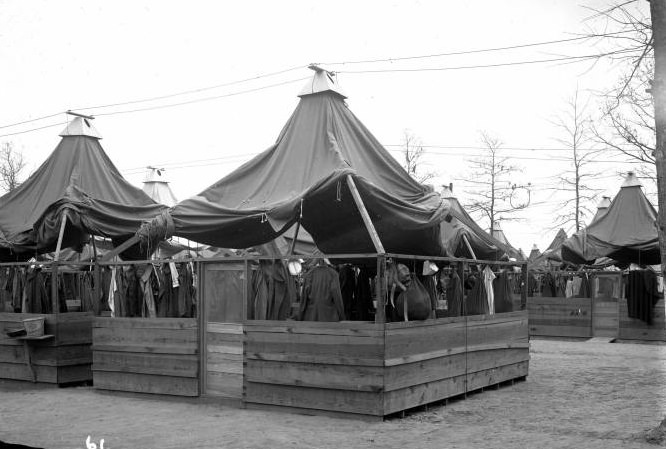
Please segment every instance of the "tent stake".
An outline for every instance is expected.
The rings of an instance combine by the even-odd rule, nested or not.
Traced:
[[[360,213],[376,250],[380,254],[385,254],[385,251],[378,234],[373,224],[352,177],[349,173],[346,178],[353,198]]]

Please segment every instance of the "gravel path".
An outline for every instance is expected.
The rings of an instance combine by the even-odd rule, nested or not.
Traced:
[[[618,344],[545,340],[532,340],[530,371],[527,381],[495,390],[488,390],[448,404],[412,412],[405,417],[374,423],[349,420],[237,409],[200,400],[96,391],[89,387],[63,388],[0,380],[0,440],[48,448],[86,448],[86,436],[91,435],[94,442],[105,439],[104,449],[131,448],[336,448],[485,448],[655,448],[644,439],[645,432],[657,426],[666,414],[666,345]]]

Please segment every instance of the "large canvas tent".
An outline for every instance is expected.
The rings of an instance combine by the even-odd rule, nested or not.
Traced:
[[[273,146],[199,194],[176,205],[165,218],[172,220],[174,235],[219,247],[244,248],[265,243],[274,239],[300,219],[303,228],[308,231],[319,249],[325,253],[377,252],[381,249],[390,252],[429,255],[444,255],[438,226],[448,214],[448,202],[412,179],[345,104],[345,96],[329,72],[318,70],[300,94],[300,101]],[[376,238],[372,238],[372,224],[383,248],[378,247]],[[368,215],[363,217],[364,208]]]
[[[452,257],[464,257],[471,258],[475,257],[482,260],[497,260],[508,259],[509,255],[503,245],[480,227],[465,210],[449,187],[445,186],[440,196],[449,202],[451,219],[440,224],[442,241],[448,255]]]
[[[607,257],[624,264],[632,263],[649,264],[660,264],[658,237],[656,224],[657,212],[644,194],[640,183],[634,174],[630,172],[605,214],[591,223],[588,227],[578,232],[564,242],[562,249],[562,258],[566,261],[578,264],[589,264],[602,257]]]
[[[172,208],[178,202],[176,197],[172,191],[164,175],[164,170],[162,169],[152,167],[148,167],[148,171],[143,182],[143,191],[152,199],[159,204],[165,205]]]
[[[88,118],[75,117],[61,133],[62,140],[44,163],[20,186],[0,198],[0,232],[2,236],[2,256],[5,260],[22,258],[55,250],[63,218],[67,216],[61,247],[78,247],[95,235],[121,240],[129,238],[143,222],[159,214],[166,207],[155,202],[142,191],[125,180],[104,151],[99,142],[101,137]]]

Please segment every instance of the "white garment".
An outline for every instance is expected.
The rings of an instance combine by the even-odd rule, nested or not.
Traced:
[[[117,291],[116,276],[116,267],[114,266],[111,271],[111,279],[108,297],[107,302],[109,307],[111,311],[111,317],[115,317],[115,292]]]
[[[170,274],[171,274],[172,282],[172,287],[174,288],[179,287],[178,271],[174,262],[169,262]]]
[[[493,281],[496,277],[488,265],[483,270],[482,274],[484,285],[486,290],[488,306],[489,314],[495,314],[494,301],[494,296]]]

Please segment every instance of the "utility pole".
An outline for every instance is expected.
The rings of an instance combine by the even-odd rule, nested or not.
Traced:
[[[656,148],[655,153],[658,191],[658,224],[662,272],[666,271],[666,150],[665,146],[666,142],[666,0],[650,0],[650,7],[655,63],[654,78],[651,88],[655,113]]]

